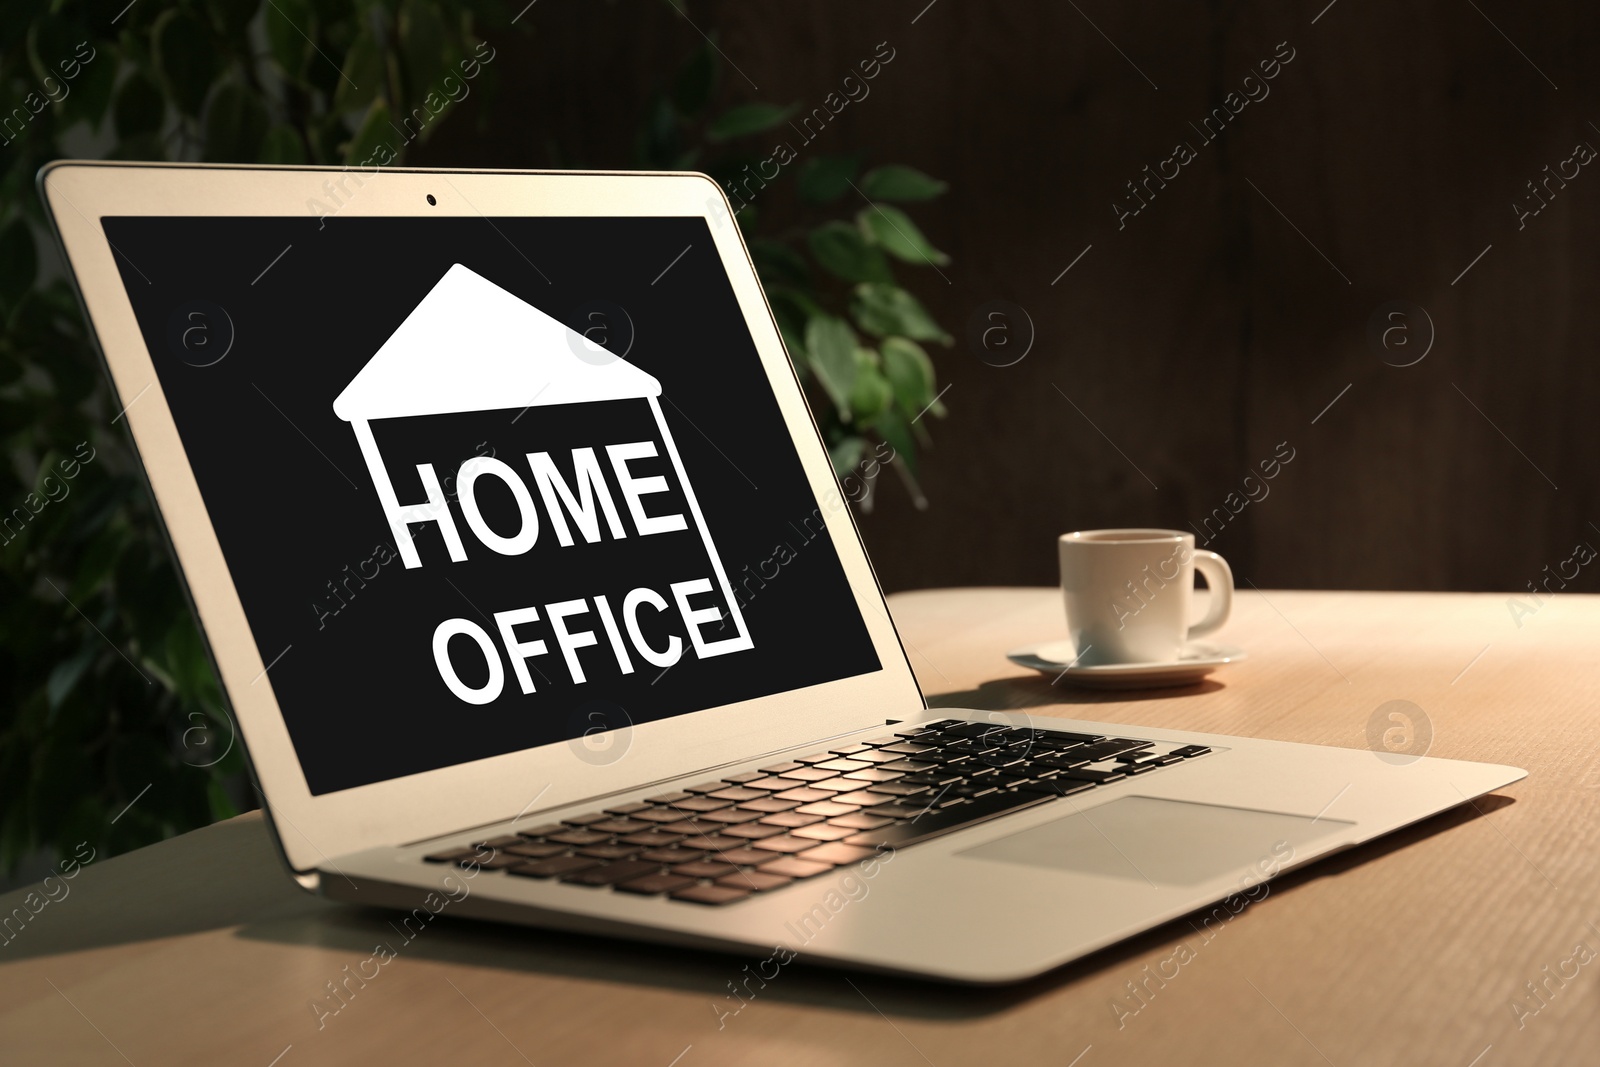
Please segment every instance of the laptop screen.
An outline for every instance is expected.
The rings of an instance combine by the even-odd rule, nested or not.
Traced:
[[[102,222],[266,670],[251,683],[271,685],[311,792],[318,795],[552,743],[582,744],[610,730],[878,671],[881,665],[827,530],[849,520],[844,500],[813,495],[705,221],[699,218],[331,218],[107,217]]]

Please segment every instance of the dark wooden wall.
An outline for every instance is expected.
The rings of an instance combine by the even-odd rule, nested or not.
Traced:
[[[936,355],[950,417],[933,424],[936,446],[926,457],[927,510],[917,510],[888,482],[862,527],[887,587],[1054,582],[1054,535],[1096,525],[1198,525],[1286,442],[1295,456],[1210,543],[1259,586],[1519,590],[1586,540],[1599,548],[1597,306],[1600,166],[1583,166],[1522,229],[1512,203],[1584,141],[1600,149],[1593,62],[1600,12],[1576,1],[1430,0],[1399,6],[1360,0],[1217,3],[897,2],[689,3],[682,18],[669,6],[542,1],[528,13],[533,37],[505,46],[503,98],[489,137],[454,119],[417,162],[506,166],[626,165],[644,103],[707,30],[725,52],[724,96],[814,105],[883,40],[897,50],[865,100],[847,107],[814,148],[913,164],[952,183],[947,197],[915,213],[952,265],[901,274],[959,341]],[[965,342],[969,317],[992,299],[1025,308],[1037,334],[1029,356],[1010,368],[986,365]],[[1423,307],[1436,335],[1425,359],[1409,367],[1388,366],[1368,339],[1368,319],[1391,300]],[[1191,130],[1276,51],[1294,56],[1211,144]],[[1197,156],[1120,227],[1113,203],[1184,140]],[[1412,312],[1406,348],[1389,359],[1421,353],[1429,326]],[[1570,588],[1600,590],[1600,562],[1586,566]]]

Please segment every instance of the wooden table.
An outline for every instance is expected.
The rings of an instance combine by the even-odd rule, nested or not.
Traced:
[[[331,904],[298,892],[277,865],[258,817],[244,816],[125,856],[92,863],[0,950],[0,1064],[468,1064],[807,1065],[1117,1064],[1442,1065],[1453,1067],[1600,1063],[1600,743],[1600,598],[1563,594],[1515,620],[1504,596],[1245,591],[1222,638],[1246,646],[1251,657],[1192,689],[1109,695],[1070,690],[1008,664],[1005,649],[1060,633],[1059,600],[1052,590],[922,591],[890,599],[918,675],[933,704],[1050,713],[1352,747],[1367,747],[1369,718],[1388,700],[1411,700],[1432,724],[1431,754],[1524,765],[1532,776],[1492,798],[1286,877],[1208,941],[1182,920],[1021,987],[973,991],[792,965],[720,1029],[715,1008],[747,960],[447,920],[421,934],[319,1030],[310,1001],[392,935],[385,914]],[[1184,946],[1189,950],[1170,981],[1144,982]],[[23,903],[16,892],[0,899],[0,915]],[[1129,997],[1130,981],[1149,989],[1142,1003]],[[1537,1001],[1524,983],[1546,983]]]

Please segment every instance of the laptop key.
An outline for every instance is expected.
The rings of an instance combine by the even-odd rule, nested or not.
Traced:
[[[747,840],[755,840],[776,835],[784,832],[784,827],[768,825],[763,822],[757,822],[727,827],[723,832],[725,836],[736,837]]]
[[[910,758],[879,765],[887,770],[912,773],[928,771],[935,769],[935,764],[929,762],[915,760]]]
[[[621,817],[631,815],[636,812],[646,810],[650,807],[648,804],[641,802],[634,802],[632,803],[627,803],[604,809],[607,814]]]
[[[818,767],[803,767],[789,773],[784,777],[806,783],[828,779],[837,776],[836,771],[822,769]]]
[[[726,787],[726,783],[718,780],[683,787],[684,791],[693,794],[704,794],[714,792]]]
[[[1094,784],[1101,784],[1113,781],[1125,776],[1121,771],[1099,770],[1087,768],[1081,768],[1061,772],[1055,780],[1069,780],[1087,782]]]
[[[804,853],[802,858],[810,862],[826,863],[837,866],[860,862],[875,855],[874,849],[840,843],[829,843]]]
[[[855,829],[835,826],[825,823],[807,827],[792,830],[792,836],[822,842],[836,841],[851,836],[859,831]]]
[[[697,879],[669,874],[648,874],[642,877],[619,883],[614,887],[619,891],[647,895],[657,895],[696,885]]]
[[[792,883],[792,878],[761,871],[741,871],[717,879],[716,884],[721,886],[746,889],[756,892],[761,892],[781,888]]]
[[[869,747],[866,744],[859,743],[837,747],[829,750],[834,754],[841,757],[864,751]]]
[[[875,764],[894,762],[905,754],[892,752],[887,750],[868,750],[852,754],[849,758],[859,761]]]
[[[574,872],[561,876],[561,882],[592,886],[600,886],[611,885],[660,871],[658,865],[642,861],[620,861],[589,870]]]
[[[586,828],[593,831],[614,834],[625,834],[645,831],[651,829],[653,825],[648,822],[622,818],[612,818],[589,824]]]
[[[763,791],[769,793],[774,793],[805,786],[806,782],[802,780],[788,777],[767,777],[746,783],[745,788]]]
[[[797,811],[777,813],[765,817],[760,820],[762,824],[784,827],[796,827],[808,825],[823,821],[824,815]],[[842,808],[848,806],[838,805]]]
[[[638,846],[608,844],[581,848],[577,850],[577,855],[604,860],[618,860],[631,858],[641,850]]]
[[[837,773],[863,769],[871,765],[865,762],[843,758],[837,758],[813,765],[820,769],[833,771]]]
[[[677,802],[670,806],[679,811],[690,812],[703,812],[715,810],[731,806],[732,800],[717,799],[709,796],[700,796]],[[752,792],[752,797],[759,794],[747,790],[743,792]]]
[[[670,846],[681,839],[681,835],[655,830],[651,830],[624,836],[618,840],[624,844],[653,848]],[[540,847],[553,847],[551,846],[536,846]]]
[[[1006,814],[1047,802],[1051,797],[1039,793],[1020,792],[992,794],[946,810],[921,814],[917,817],[845,839],[847,844],[871,848],[882,844],[900,848],[975,825]]]
[[[549,834],[561,832],[569,828],[559,824],[546,824],[519,831],[517,836],[525,838],[541,838]]]
[[[735,902],[749,896],[751,891],[747,889],[737,889],[722,885],[710,884],[690,886],[670,893],[672,899],[708,905],[721,905]]]
[[[545,844],[525,842],[516,845],[508,846],[504,851],[509,855],[519,856],[528,859],[544,859],[563,854],[568,851],[567,846],[559,844]]]
[[[1094,743],[1103,740],[1103,736],[1058,731],[1044,730],[1039,740],[1045,743],[1063,745],[1077,745]]]
[[[807,861],[802,858],[787,856],[760,865],[757,870],[763,873],[797,879],[804,879],[825,873],[833,869],[830,864]]]
[[[611,835],[605,833],[586,830],[574,830],[548,835],[547,840],[575,846],[585,846],[610,842]]]
[[[1177,756],[1184,758],[1190,758],[1211,752],[1210,747],[1199,745],[1186,745],[1171,751],[1170,755]]]
[[[754,848],[775,853],[799,853],[818,846],[819,842],[812,840],[785,835],[778,837],[768,838],[754,843]]]
[[[702,858],[701,854],[687,850],[674,848],[648,850],[640,854],[641,859],[654,863],[668,865],[697,861]]]
[[[799,801],[805,803],[826,800],[832,796],[831,792],[815,789],[802,787],[788,790],[775,794],[779,799]]]
[[[697,878],[718,878],[737,872],[738,868],[730,864],[705,860],[698,860],[678,865],[672,868],[672,873],[682,876]]]
[[[749,846],[747,841],[745,847],[734,849],[728,849],[716,854],[714,858],[723,862],[743,866],[765,865],[775,854],[770,851],[762,851]]]
[[[792,770],[799,768],[802,764],[795,762],[787,762],[768,767],[760,768],[761,773],[775,776],[784,774]]]
[[[754,821],[761,817],[761,812],[743,810],[736,808],[730,808],[706,813],[700,817],[706,822],[731,825]]]
[[[547,878],[556,877],[601,865],[601,861],[577,856],[563,856],[540,861],[524,862],[508,869],[507,874],[537,878]]]
[[[715,836],[695,837],[686,839],[680,843],[679,847],[706,852],[713,852],[725,849],[737,848],[747,844],[746,840],[720,835]]]
[[[760,799],[768,795],[763,791],[739,787],[732,787],[719,790],[707,796],[711,798],[732,801],[742,801]]]
[[[690,798],[695,794],[679,791],[646,798],[651,804],[669,804]]]
[[[761,772],[747,772],[744,773],[725,776],[722,781],[735,784],[740,784],[758,779],[764,776]]]
[[[832,826],[847,828],[858,832],[878,828],[889,824],[893,821],[887,818],[868,814],[864,812],[859,812],[831,818],[826,821]]]
[[[561,821],[566,825],[573,827],[585,827],[593,823],[605,820],[610,817],[602,813],[587,813],[566,818]]]
[[[908,756],[938,750],[936,746],[920,742],[902,741],[895,744],[884,746],[881,751],[889,753],[894,753]]]
[[[801,814],[822,817],[831,817],[848,814],[860,810],[858,805],[842,803],[834,800],[828,800],[805,805],[796,810]],[[763,820],[770,823],[772,820]]]
[[[752,811],[769,814],[791,810],[798,806],[800,802],[794,801],[780,800],[769,796],[759,800],[740,802],[736,806],[739,810]]]
[[[811,783],[811,789],[821,790],[833,794],[845,794],[855,791],[864,789],[872,783],[840,777],[821,782]]]
[[[902,780],[888,783],[879,783],[869,787],[869,793],[892,797],[914,796],[929,791],[929,784],[915,783]],[[953,776],[953,780],[960,781],[959,776]]]
[[[682,814],[671,808],[657,807],[634,813],[631,817],[635,820],[653,824],[671,823],[679,821],[683,818]]]
[[[891,781],[904,777],[902,773],[879,767],[869,767],[865,769],[848,772],[843,776],[847,779],[871,783]]]
[[[1018,787],[1018,792],[1044,794],[1050,796],[1066,796],[1094,789],[1094,783],[1084,781],[1064,780],[1058,777],[1049,780],[1029,782]]]

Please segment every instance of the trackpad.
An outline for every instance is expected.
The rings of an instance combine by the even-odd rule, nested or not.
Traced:
[[[1223,875],[1252,875],[1257,881],[1288,865],[1312,842],[1341,833],[1355,824],[1349,822],[1189,802],[1136,796],[1123,798],[963,851],[962,856],[1122,878],[1159,885],[1193,886]]]

